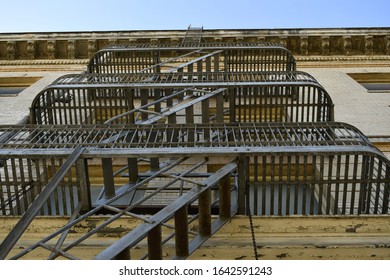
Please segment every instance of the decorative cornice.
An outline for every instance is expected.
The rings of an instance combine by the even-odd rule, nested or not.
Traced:
[[[297,57],[302,61],[330,61],[341,60],[352,61],[363,60],[367,61],[380,60],[388,60],[390,53],[390,28],[336,28],[332,29],[259,29],[237,30],[204,30],[202,34],[202,40],[206,42],[238,42],[238,41],[279,43],[285,46]],[[109,32],[73,32],[51,33],[0,34],[0,65],[5,65],[5,61],[23,61],[25,66],[27,60],[35,61],[34,64],[45,63],[41,61],[55,60],[54,64],[79,64],[76,60],[81,61],[87,59],[98,50],[112,44],[132,44],[136,43],[159,44],[176,44],[182,40],[187,30],[161,30],[159,31],[131,31]],[[73,62],[64,62],[68,60]]]
[[[388,56],[303,56],[299,55],[301,56],[295,56],[296,62],[303,61],[352,61],[385,61],[390,62],[390,55]]]
[[[87,64],[89,60],[87,59],[75,59],[71,60],[67,59],[60,60],[56,59],[58,60],[14,60],[10,61],[4,60],[0,60],[0,66],[15,66],[34,65],[87,65]]]

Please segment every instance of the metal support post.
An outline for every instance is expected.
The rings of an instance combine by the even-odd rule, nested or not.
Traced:
[[[238,158],[238,162],[237,166],[238,170],[238,214],[243,215],[247,214],[246,213],[246,199],[247,191],[246,193],[247,185],[247,163],[246,156],[242,155],[241,154]]]
[[[231,201],[230,180],[230,174],[221,179],[219,183],[219,214],[220,218],[225,219],[230,218],[231,214]]]
[[[199,206],[199,234],[202,236],[210,236],[211,234],[211,191],[212,190],[208,189],[206,191],[202,192],[199,196],[198,203],[199,203],[198,208]]]
[[[138,179],[138,167],[137,158],[128,158],[128,167],[129,179],[129,183],[136,183]]]
[[[161,225],[159,224],[149,231],[148,237],[147,238],[148,242],[148,246],[149,260],[162,260],[162,234]]]
[[[131,259],[130,248],[126,248],[118,254],[114,259],[115,260],[129,260]]]
[[[188,256],[189,252],[188,231],[188,208],[186,204],[185,206],[180,209],[176,212],[174,218],[175,216],[174,222],[175,220],[175,239],[176,255],[179,257],[184,257]]]
[[[87,159],[78,159],[76,162],[76,172],[77,180],[79,184],[80,199],[79,199],[81,203],[81,211],[88,211],[91,207],[91,200],[90,187],[88,171],[88,164]]]
[[[102,164],[104,183],[104,189],[105,197],[108,198],[112,198],[114,195],[115,197],[115,187],[113,175],[113,170],[112,159],[110,158],[102,158]]]

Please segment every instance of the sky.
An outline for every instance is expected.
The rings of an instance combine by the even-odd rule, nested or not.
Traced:
[[[390,27],[390,0],[328,0],[324,1],[312,0],[213,0],[112,0],[105,1],[91,0],[17,0],[10,1],[6,0],[0,6],[0,33],[52,32],[77,31],[165,30],[179,30],[186,29],[189,25],[206,29],[263,29],[298,28]]]

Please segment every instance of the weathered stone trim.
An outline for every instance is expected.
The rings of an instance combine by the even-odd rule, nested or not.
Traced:
[[[362,55],[375,56],[390,55],[390,28],[335,28],[333,29],[268,29],[228,30],[203,30],[202,39],[206,42],[238,42],[242,41],[257,42],[268,42],[279,43],[286,46],[294,55],[313,56],[322,56],[335,55],[350,56]],[[131,44],[135,43],[164,44],[181,42],[184,37],[186,30],[165,30],[160,31],[130,31],[108,32],[79,32],[12,34],[0,34],[0,60],[9,60],[20,59],[24,60],[45,59],[86,59],[99,49],[112,44]]]

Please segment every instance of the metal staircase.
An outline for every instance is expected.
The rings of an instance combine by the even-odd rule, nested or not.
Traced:
[[[142,248],[141,259],[185,259],[198,248],[235,214],[246,215],[251,212],[256,215],[338,215],[389,214],[390,162],[358,129],[347,124],[334,122],[333,103],[325,89],[310,75],[295,70],[295,61],[283,47],[272,45],[210,46],[206,54],[197,47],[201,46],[201,29],[189,28],[181,46],[108,48],[91,60],[89,68],[97,72],[63,76],[38,94],[31,107],[31,125],[0,126],[0,215],[22,215],[20,221],[0,245],[0,259],[28,258],[30,253],[43,250],[47,259],[81,259],[73,250],[92,237],[106,234],[108,226],[125,218],[135,219],[138,223],[131,231],[107,240],[91,258],[96,259],[134,259],[133,251]],[[27,227],[37,216],[48,214],[70,216],[69,223],[19,252],[12,251]],[[104,221],[89,228],[87,233],[75,236],[78,227],[83,227],[97,214],[104,215]],[[166,71],[161,68],[181,58],[189,59]],[[159,59],[176,52],[180,53],[177,59]],[[143,59],[130,61],[140,53]],[[188,53],[200,55],[193,59]],[[101,180],[91,180],[96,174]],[[173,248],[174,253],[163,254]]]
[[[184,46],[190,45],[193,46],[199,46],[201,42],[202,38],[203,27],[192,27],[190,24],[186,32],[185,36],[182,41],[181,45]]]

